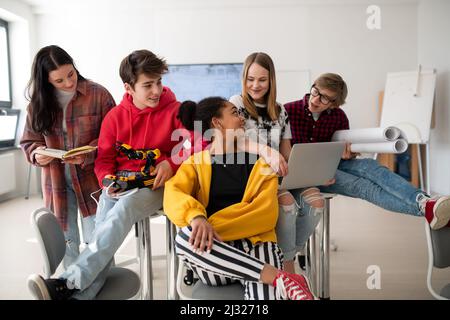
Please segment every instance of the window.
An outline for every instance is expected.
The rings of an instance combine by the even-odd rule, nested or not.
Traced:
[[[10,67],[8,35],[8,25],[6,21],[0,19],[0,107],[11,107],[11,94]]]
[[[16,109],[6,108],[0,108],[0,149],[5,148],[13,147],[15,143],[17,129],[20,110]]]

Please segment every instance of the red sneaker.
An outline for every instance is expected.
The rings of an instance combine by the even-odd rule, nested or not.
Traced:
[[[430,229],[436,230],[446,226],[450,226],[450,197],[441,196],[441,197],[432,198],[427,201],[425,205],[425,217],[430,225]]]
[[[291,274],[284,271],[279,271],[275,279],[273,284],[276,288],[276,294],[278,299],[301,300],[315,300],[315,296],[311,293],[309,283],[307,278],[302,275],[295,274]]]

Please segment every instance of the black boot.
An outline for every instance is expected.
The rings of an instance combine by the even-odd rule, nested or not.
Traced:
[[[75,289],[69,289],[66,284],[66,279],[45,279],[39,275],[33,274],[28,279],[28,287],[31,293],[35,299],[40,300],[70,300],[73,294],[79,290]]]

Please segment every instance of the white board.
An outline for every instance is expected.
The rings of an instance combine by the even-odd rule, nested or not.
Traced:
[[[309,92],[311,86],[310,75],[309,70],[279,70],[276,72],[277,92],[277,101],[283,104],[294,101],[299,100],[303,98],[304,94]]]
[[[403,131],[409,143],[427,143],[429,139],[436,80],[436,73],[434,69],[428,70],[420,70],[420,76],[418,71],[392,73],[388,73],[386,82],[380,127],[396,126]]]

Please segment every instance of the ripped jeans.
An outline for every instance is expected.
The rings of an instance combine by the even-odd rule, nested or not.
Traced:
[[[321,207],[310,204],[314,201],[321,199],[323,203],[323,198],[317,188],[302,188],[300,189],[289,190],[296,202],[293,207],[279,204],[279,215],[276,227],[277,242],[284,254],[285,261],[289,261],[294,259],[295,255],[299,250],[303,249],[310,236],[314,231],[322,216],[324,208],[324,203]],[[307,195],[305,192],[312,189],[316,191],[313,195]]]

